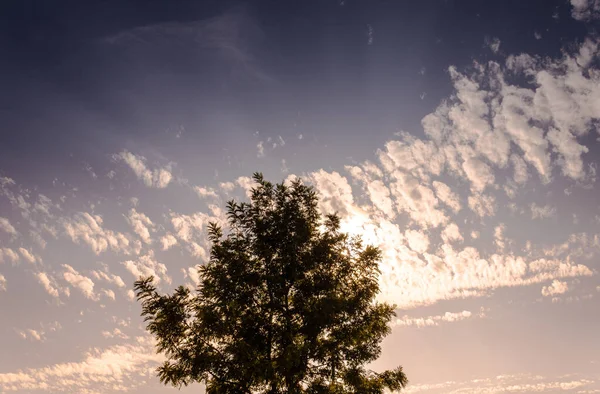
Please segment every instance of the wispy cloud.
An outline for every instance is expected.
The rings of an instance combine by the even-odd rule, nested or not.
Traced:
[[[575,392],[582,393],[595,392],[583,390],[584,388],[597,384],[597,381],[589,377],[581,377],[565,376],[554,378],[548,378],[543,376],[531,374],[517,374],[515,375],[499,375],[494,377],[480,378],[464,381],[450,381],[441,383],[429,384],[417,384],[409,385],[406,390],[407,393],[430,393],[471,394],[480,393],[485,394],[508,393],[527,393],[550,392]]]
[[[91,299],[95,299],[98,297],[94,292],[94,288],[95,284],[91,279],[83,275],[82,275],[73,268],[67,264],[63,264],[62,267],[64,268],[63,277],[67,282],[75,288],[79,290],[86,298]]]
[[[392,326],[414,326],[418,328],[433,326],[437,326],[444,322],[449,323],[455,322],[475,317],[485,317],[485,313],[481,311],[475,315],[470,311],[465,310],[461,312],[447,312],[443,315],[439,315],[423,317],[411,317],[406,315],[400,318],[395,319],[392,323]]]
[[[263,33],[259,23],[255,19],[244,7],[237,7],[215,17],[191,22],[167,22],[136,27],[105,38],[104,42],[111,45],[130,46],[144,46],[157,49],[168,45],[172,48],[176,45],[190,50],[216,50],[226,64],[242,75],[264,82],[270,82],[274,79],[263,70],[253,50]]]
[[[571,5],[572,9],[571,13],[572,17],[578,20],[587,21],[595,19],[600,18],[600,0],[570,0]]]
[[[4,391],[19,391],[28,392],[40,390],[51,392],[69,392],[75,389],[79,392],[96,392],[110,390],[123,391],[137,386],[141,383],[133,379],[140,374],[139,373],[155,366],[162,361],[162,357],[154,352],[153,343],[148,337],[136,337],[131,343],[115,345],[104,349],[93,348],[85,354],[81,361],[69,362],[54,364],[46,367],[25,369],[15,373],[0,373],[0,388]]]
[[[3,217],[0,217],[0,230],[1,230],[11,235],[17,235],[17,230],[13,227],[8,219]]]
[[[124,151],[113,157],[117,159],[123,160],[133,171],[138,178],[148,187],[161,188],[166,188],[173,178],[173,177],[170,171],[170,166],[162,168],[148,169],[146,163],[146,159],[142,156],[136,155],[128,151]]]

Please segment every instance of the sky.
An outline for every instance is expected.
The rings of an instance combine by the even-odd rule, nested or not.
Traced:
[[[380,359],[370,366],[377,371],[402,365],[410,381],[406,393],[600,393],[600,202],[597,179],[600,133],[600,0],[259,1],[7,0],[0,2],[0,368],[0,393],[176,393],[158,382],[153,371],[162,360],[145,328],[131,288],[140,275],[154,275],[163,292],[182,284],[193,288],[198,280],[195,267],[208,259],[207,222],[224,223],[227,199],[246,200],[255,170],[276,182],[299,178],[318,189],[322,213],[339,212],[343,229],[383,249],[379,298],[398,307]],[[200,384],[180,392],[203,392]]]

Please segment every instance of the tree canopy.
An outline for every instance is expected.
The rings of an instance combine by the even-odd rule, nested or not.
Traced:
[[[209,225],[208,237],[212,244],[209,261],[199,267],[199,285],[194,293],[182,285],[167,295],[158,293],[152,277],[142,278],[135,282],[135,289],[149,332],[157,339],[157,350],[166,356],[166,362],[156,370],[162,383],[179,387],[195,382],[204,382],[207,394],[277,394],[282,393],[305,394],[380,394],[385,390],[398,391],[406,386],[407,379],[401,367],[383,372],[369,371],[364,366],[380,357],[382,339],[390,332],[389,323],[394,315],[394,306],[376,301],[381,253],[377,247],[363,245],[360,237],[352,237],[340,231],[340,219],[335,213],[323,216],[318,211],[318,196],[314,189],[297,180],[290,183],[271,184],[258,173],[253,176],[257,184],[251,191],[250,202],[227,202],[228,227],[222,228],[215,223]]]

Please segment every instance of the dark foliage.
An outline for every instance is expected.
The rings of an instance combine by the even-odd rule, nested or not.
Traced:
[[[180,386],[203,381],[207,394],[275,394],[279,393],[344,394],[380,394],[386,389],[398,391],[408,383],[401,367],[381,373],[365,370],[364,365],[378,358],[381,352],[380,343],[389,332],[388,323],[394,315],[393,306],[377,302],[380,252],[376,247],[362,245],[360,238],[353,238],[339,231],[340,219],[335,215],[321,217],[317,209],[318,198],[314,190],[297,180],[289,186],[266,182],[260,174],[254,174],[256,185],[249,203],[228,202],[228,234],[215,224],[210,224],[209,237],[212,244],[210,261],[199,268],[200,285],[194,294],[182,286],[169,295],[159,295],[150,277],[135,282],[136,294],[142,305],[147,328],[156,338],[158,350],[166,355],[167,360],[157,371],[162,383]]]

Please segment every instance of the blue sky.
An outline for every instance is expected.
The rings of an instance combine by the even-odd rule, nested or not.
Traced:
[[[345,230],[383,248],[381,299],[397,304],[397,317],[374,369],[404,365],[413,393],[600,392],[598,329],[600,225],[597,172],[600,113],[599,1],[428,1],[410,2],[335,0],[296,2],[168,1],[5,1],[0,6],[0,284],[0,393],[170,393],[176,389],[161,386],[152,373],[162,358],[154,352],[131,292],[135,277],[154,273],[164,291],[197,281],[194,267],[207,259],[206,223],[224,220],[223,205],[229,198],[246,199],[254,170],[277,182],[299,176],[320,191],[322,213],[340,212]]]

